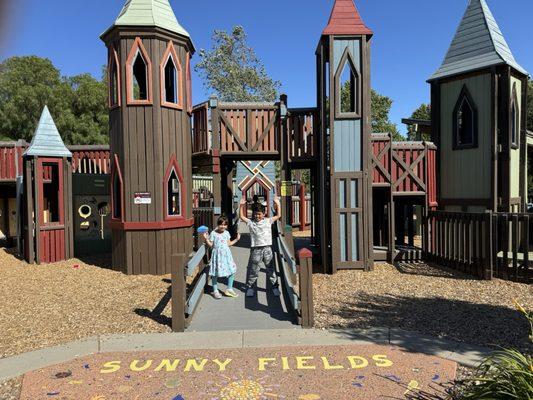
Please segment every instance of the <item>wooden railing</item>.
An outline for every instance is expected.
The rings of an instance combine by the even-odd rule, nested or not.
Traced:
[[[533,280],[533,273],[532,266],[533,258],[530,252],[533,247],[531,244],[533,223],[533,216],[526,213],[494,213],[492,217],[493,255],[493,272],[494,276],[504,279],[525,282],[530,284]]]
[[[470,213],[431,211],[424,224],[424,237],[423,250],[429,259],[444,265],[484,279],[492,279],[491,242],[491,213]]]
[[[311,196],[305,193],[303,203],[301,196],[291,196],[292,207],[291,220],[291,224],[293,228],[299,228],[300,231],[304,231],[307,227],[311,225],[312,219],[312,209]]]
[[[15,181],[18,175],[22,175],[22,153],[24,152],[26,144],[22,144],[21,142],[0,142],[0,181]]]
[[[314,108],[303,108],[295,109],[289,109],[289,113],[287,119],[287,125],[289,141],[289,162],[296,162],[315,161],[317,157],[317,148],[319,129],[319,122],[318,109]]]
[[[220,154],[251,153],[260,152],[264,154],[268,154],[275,155],[279,154],[280,121],[279,116],[279,105],[274,103],[218,103],[218,107],[211,110],[214,147],[220,147]]]
[[[189,324],[197,308],[204,293],[207,280],[207,247],[203,245],[192,256],[185,265],[185,256],[182,254],[174,255],[172,258],[171,292],[172,296],[172,332],[183,332]]]
[[[312,253],[307,249],[299,250],[297,259],[294,254],[294,247],[292,237],[292,227],[289,226],[283,231],[279,222],[275,225],[276,229],[275,234],[279,257],[281,276],[282,283],[287,294],[288,306],[296,318],[299,324],[306,328],[311,328],[314,324],[313,279]]]
[[[474,213],[431,211],[424,222],[423,247],[425,257],[444,265],[475,276],[482,279],[490,279],[494,277],[530,283],[533,279],[530,257],[530,232],[532,219],[529,214],[493,213],[489,211],[485,213]]]
[[[288,161],[294,163],[313,162],[317,160],[317,149],[319,126],[318,108],[296,108],[287,110],[283,102],[271,103],[229,103],[221,102],[215,98],[210,98],[210,100],[193,108],[193,155],[210,154],[235,156],[239,154],[246,153],[254,158],[259,153],[264,157],[276,158],[281,156],[282,138],[288,137]]]
[[[430,142],[393,142],[391,134],[372,134],[372,159],[371,157],[373,186],[378,187],[391,187],[393,192],[398,195],[408,194],[415,195],[427,195],[430,207],[437,207],[436,196],[436,146]]]
[[[73,173],[88,174],[108,174],[111,172],[110,167],[110,153],[109,146],[70,146],[69,149],[73,154],[72,161]]]

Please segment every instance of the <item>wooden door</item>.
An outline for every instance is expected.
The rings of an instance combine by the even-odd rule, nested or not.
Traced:
[[[334,190],[332,194],[332,201],[333,207],[332,220],[333,228],[332,232],[333,240],[333,270],[359,268],[364,268],[366,259],[365,252],[365,240],[364,217],[363,212],[364,208],[363,183],[363,172],[356,173],[337,173],[333,175],[334,185]]]
[[[39,246],[39,263],[51,263],[65,260],[65,229],[64,197],[63,193],[64,187],[63,160],[54,158],[43,158],[37,160],[37,167],[35,173],[38,189],[38,197],[37,218],[39,218],[39,230],[38,234]]]

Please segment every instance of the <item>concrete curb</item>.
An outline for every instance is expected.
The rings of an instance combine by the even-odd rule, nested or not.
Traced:
[[[476,367],[492,350],[486,348],[433,337],[414,332],[385,328],[375,328],[366,330],[346,329],[319,330],[285,329],[232,331],[216,332],[187,332],[183,333],[110,335],[94,337],[58,346],[30,352],[7,358],[0,359],[0,382],[17,377],[31,371],[97,353],[118,352],[200,349],[224,349],[296,346],[359,345],[392,345],[411,352],[433,355],[456,362],[467,367]]]

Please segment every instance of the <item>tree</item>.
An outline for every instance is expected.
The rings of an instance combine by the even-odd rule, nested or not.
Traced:
[[[404,141],[405,139],[398,130],[396,125],[391,121],[389,116],[393,101],[391,98],[380,94],[372,88],[371,93],[371,124],[373,133],[391,133],[394,141]],[[350,80],[344,83],[341,89],[341,103],[344,104],[349,103],[351,95]],[[329,110],[329,98],[326,105]]]
[[[215,30],[212,37],[213,43],[211,50],[201,49],[199,53],[201,61],[196,65],[195,69],[203,79],[206,89],[214,91],[222,101],[234,102],[257,101],[263,101],[274,102],[278,97],[278,93],[281,86],[280,81],[275,81],[267,75],[264,65],[257,57],[254,51],[247,43],[247,36],[242,26],[235,26],[231,33],[219,30]]]
[[[431,104],[421,104],[412,114],[410,118],[412,119],[425,120],[431,120]],[[409,126],[409,130],[408,135],[409,140],[415,140],[416,133],[413,126]],[[430,134],[426,133],[422,133],[422,140],[427,141],[431,141]]]
[[[0,137],[12,140],[23,139],[30,142],[44,106],[48,105],[58,128],[66,144],[100,144],[108,142],[107,86],[103,78],[100,82],[87,74],[71,77],[61,77],[59,70],[55,68],[50,60],[32,56],[26,57],[14,57],[6,60],[0,64]]]
[[[379,93],[372,89],[371,92],[371,105],[372,127],[372,133],[391,133],[394,141],[404,141],[405,137],[400,134],[396,125],[390,121],[389,113],[393,103],[392,99]]]

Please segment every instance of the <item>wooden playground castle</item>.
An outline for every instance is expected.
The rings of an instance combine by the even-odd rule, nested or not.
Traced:
[[[195,225],[212,224],[220,214],[235,215],[235,199],[256,187],[267,197],[282,195],[283,223],[278,227],[277,238],[285,286],[297,315],[304,324],[312,324],[309,259],[312,254],[316,272],[333,273],[341,269],[372,269],[375,261],[434,260],[489,280],[494,276],[530,282],[530,217],[526,212],[528,146],[533,146],[533,135],[526,130],[527,72],[516,62],[485,0],[471,0],[441,67],[431,78],[431,142],[394,142],[389,133],[371,132],[370,97],[370,50],[373,34],[361,18],[352,0],[336,0],[327,26],[321,34],[317,49],[317,102],[312,108],[291,108],[286,94],[274,103],[224,103],[214,96],[193,108],[190,61],[195,50],[189,35],[177,20],[167,0],[145,8],[153,0],[129,0],[113,25],[101,37],[108,49],[110,146],[65,146],[46,108],[31,145],[23,142],[0,143],[0,175],[2,216],[11,211],[17,220],[12,224],[4,217],[2,230],[14,237],[28,262],[45,263],[71,258],[91,245],[93,250],[108,240],[114,268],[128,274],[173,274],[180,303],[176,314],[184,327],[183,315],[191,315],[206,280],[202,273],[187,286],[181,275],[194,275],[205,254],[205,248],[193,249]],[[291,232],[296,213],[311,226],[314,246],[297,257]],[[311,178],[308,198],[290,186],[293,170],[309,169]],[[208,202],[199,208],[200,201],[193,192],[193,174],[210,178]],[[281,164],[280,182],[272,182],[272,172],[266,172],[276,161]],[[421,212],[421,243],[416,243],[415,207]],[[78,194],[72,190],[81,179],[87,179]],[[238,165],[243,171],[234,185]],[[341,96],[344,87],[350,92]]]

